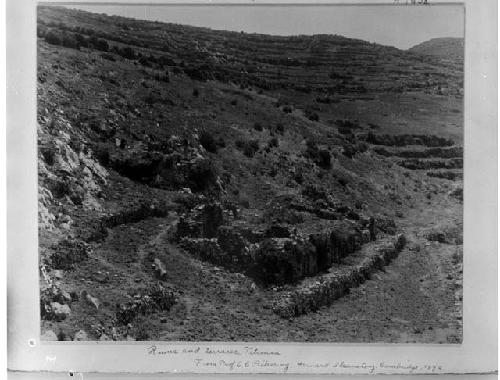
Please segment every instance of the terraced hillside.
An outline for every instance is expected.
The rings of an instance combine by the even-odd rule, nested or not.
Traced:
[[[409,51],[417,54],[421,54],[429,56],[434,56],[449,62],[454,62],[459,65],[463,65],[464,57],[464,38],[434,38],[417,45],[409,49]]]
[[[38,8],[38,113],[40,250],[42,338],[65,340],[161,340],[455,342],[461,341],[462,173],[462,67],[436,58],[338,36],[327,35],[284,37],[229,32],[101,15],[57,7]]]

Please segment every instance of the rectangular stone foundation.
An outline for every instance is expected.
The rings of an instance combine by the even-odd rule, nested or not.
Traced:
[[[316,310],[323,306],[329,305],[335,300],[341,297],[346,293],[348,289],[358,286],[366,280],[372,273],[386,265],[399,254],[405,245],[406,241],[404,235],[400,234],[394,239],[384,238],[384,239],[365,246],[355,255],[349,258],[349,262],[339,268],[334,268],[327,274],[312,278],[306,279],[293,290],[281,293],[273,303],[273,311],[277,314],[284,318],[288,318],[311,312]]]

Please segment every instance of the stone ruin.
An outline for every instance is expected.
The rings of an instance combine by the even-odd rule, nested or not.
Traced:
[[[266,228],[252,227],[243,223],[235,223],[231,226],[225,225],[225,213],[220,203],[213,202],[197,206],[188,213],[182,215],[177,226],[176,236],[181,246],[195,257],[223,267],[229,270],[243,273],[253,278],[265,286],[295,283],[306,277],[314,276],[327,270],[334,264],[339,264],[342,259],[358,250],[365,244],[376,239],[376,219],[359,217],[358,220],[338,220],[330,221],[328,226],[316,231],[311,232],[282,223],[274,222]]]

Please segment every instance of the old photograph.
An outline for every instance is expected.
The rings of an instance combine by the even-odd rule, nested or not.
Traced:
[[[431,1],[397,1],[388,5],[232,6],[38,4],[36,34],[39,295],[42,341],[102,341],[380,343],[462,344],[464,80],[464,5],[435,4]]]

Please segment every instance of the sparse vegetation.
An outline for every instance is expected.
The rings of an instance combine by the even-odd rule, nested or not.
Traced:
[[[235,145],[236,143],[236,147],[242,151],[244,155],[250,158],[252,157],[258,152],[259,148],[259,144],[257,140],[245,140],[239,139],[241,140],[236,140]]]
[[[217,145],[218,145],[216,141],[211,134],[207,131],[202,131],[200,134],[200,143],[208,152],[215,153],[217,152]]]

